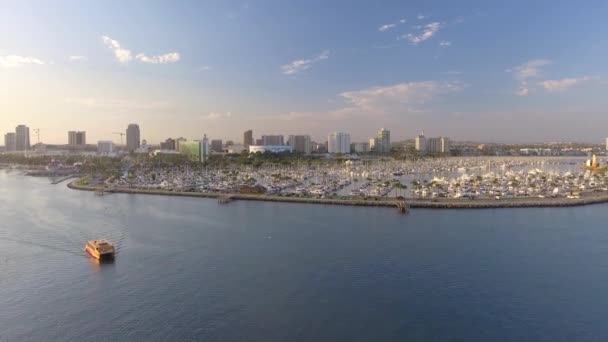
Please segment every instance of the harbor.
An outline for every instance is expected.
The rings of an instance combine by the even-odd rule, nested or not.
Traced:
[[[221,169],[179,167],[165,168],[142,167],[130,169],[124,176],[105,179],[94,179],[84,178],[70,184],[71,188],[95,191],[217,198],[220,203],[228,203],[234,200],[256,200],[305,203],[371,206],[387,206],[400,208],[482,208],[564,206],[591,204],[606,201],[608,197],[608,180],[604,169],[592,170],[584,168],[585,159],[546,158],[455,158],[427,159],[415,161],[346,161],[314,165],[270,166],[261,168]]]

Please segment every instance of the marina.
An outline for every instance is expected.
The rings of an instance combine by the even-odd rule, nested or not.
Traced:
[[[177,167],[159,168],[147,165],[129,169],[122,177],[87,180],[80,188],[90,188],[98,191],[189,195],[207,197],[217,197],[221,204],[236,199],[253,199],[277,201],[327,203],[333,202],[366,205],[373,202],[395,207],[398,200],[407,202],[412,207],[435,203],[447,203],[447,207],[455,207],[459,203],[465,203],[462,207],[476,207],[470,203],[481,202],[483,207],[511,206],[518,203],[525,207],[532,202],[536,206],[543,203],[565,205],[569,202],[575,204],[596,201],[608,195],[608,179],[604,168],[590,169],[585,167],[585,158],[544,157],[486,157],[482,158],[442,158],[411,161],[377,160],[353,160],[326,162],[313,165],[305,163],[288,166],[272,165],[259,168],[246,167],[236,168]],[[80,187],[72,182],[73,187]]]

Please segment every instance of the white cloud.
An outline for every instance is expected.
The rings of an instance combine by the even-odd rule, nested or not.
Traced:
[[[516,92],[516,95],[521,96],[527,96],[529,93],[529,89],[526,84],[521,84],[519,88]]]
[[[424,15],[420,14],[417,16],[418,21],[419,20],[422,20],[426,18]]]
[[[460,24],[464,22],[465,20],[463,16],[460,16],[456,18],[453,22],[455,24]]]
[[[153,56],[149,57],[142,53],[136,55],[136,59],[144,63],[155,64],[161,64],[174,63],[179,61],[181,57],[179,53],[175,52],[171,52],[163,55]]]
[[[440,47],[448,47],[452,45],[453,44],[449,41],[441,41],[439,44]]]
[[[396,24],[386,24],[381,26],[377,29],[380,31],[386,31],[396,27]]]
[[[400,19],[399,22],[403,24],[404,23],[406,23],[406,19]]]
[[[451,75],[458,75],[463,74],[463,71],[457,70],[450,70],[446,72],[446,74]]]
[[[96,108],[124,110],[146,110],[162,108],[169,106],[169,104],[165,102],[145,101],[140,101],[124,99],[115,99],[103,97],[99,98],[93,97],[68,97],[63,100],[66,104],[90,108]]]
[[[15,55],[9,55],[5,56],[0,56],[0,67],[9,68],[15,68],[20,67],[26,65],[43,65],[46,63],[41,60],[36,58],[31,57],[27,57]]]
[[[431,38],[436,33],[441,29],[441,24],[438,22],[432,22],[420,28],[421,31],[416,34],[407,34],[401,37],[409,40],[412,44],[416,45],[422,42]]]
[[[318,55],[312,58],[308,59],[303,59],[292,61],[291,63],[281,66],[282,73],[286,75],[293,75],[301,72],[308,69],[315,63],[329,58],[329,54],[330,54],[329,50],[325,50]]]
[[[534,59],[513,68],[504,70],[509,73],[513,73],[516,80],[520,81],[519,87],[515,94],[519,96],[526,96],[530,94],[531,89],[528,85],[528,80],[538,78],[542,75],[542,68],[547,65],[551,64],[551,61],[546,59]]]
[[[515,67],[512,69],[507,69],[507,72],[513,72],[518,80],[523,81],[532,78],[536,78],[541,76],[542,72],[541,68],[552,63],[551,61],[546,59],[534,59],[536,60],[531,60],[525,63]]]
[[[595,78],[588,76],[577,78],[565,78],[557,80],[547,80],[539,83],[546,91],[551,92],[557,92],[564,91],[574,86],[593,80]]]
[[[116,59],[120,63],[127,63],[133,60],[133,56],[130,50],[122,47],[119,42],[107,36],[102,36],[102,40],[104,44],[111,50],[112,50]],[[148,56],[143,53],[138,53],[135,57],[135,59],[141,62],[151,64],[161,64],[174,63],[180,60],[181,56],[178,52],[172,52],[164,54],[155,56]]]
[[[85,61],[86,59],[86,57],[85,56],[75,55],[74,56],[70,56],[68,57],[69,61],[74,61],[76,62],[81,61]]]
[[[202,118],[209,120],[214,120],[224,118],[228,118],[232,117],[232,113],[230,112],[224,112],[226,113],[218,112],[210,112],[210,113]]]
[[[375,87],[354,91],[345,92],[338,94],[354,107],[373,110],[378,109],[396,109],[400,107],[407,107],[421,105],[429,102],[439,95],[445,94],[462,90],[463,86],[459,82],[437,81],[423,81],[421,82],[406,82],[384,87]]]
[[[200,67],[196,70],[199,72],[202,72],[212,70],[212,67],[207,65]]]
[[[120,63],[126,63],[132,60],[132,55],[130,50],[122,48],[118,41],[114,40],[107,36],[102,36],[102,40],[104,44],[111,50],[112,50],[116,59]]]

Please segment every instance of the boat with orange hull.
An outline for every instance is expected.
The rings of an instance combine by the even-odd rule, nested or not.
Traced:
[[[110,260],[114,259],[115,251],[114,246],[106,240],[92,240],[87,242],[85,245],[85,251],[94,258],[98,260]]]

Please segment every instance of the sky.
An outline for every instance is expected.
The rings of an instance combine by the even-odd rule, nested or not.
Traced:
[[[428,136],[448,136],[454,139],[493,142],[580,141],[601,143],[608,135],[608,24],[608,1],[361,1],[357,0],[261,1],[210,0],[206,1],[51,1],[1,0],[0,11],[0,132],[12,131],[18,123],[40,129],[40,139],[46,143],[67,143],[67,130],[86,130],[88,143],[111,139],[119,143],[120,137],[112,132],[124,132],[129,123],[139,123],[142,138],[154,144],[169,137],[201,138],[204,133],[212,138],[241,140],[244,130],[253,129],[255,138],[265,134],[310,134],[315,141],[323,142],[331,131],[350,132],[353,141],[366,141],[384,127],[391,130],[392,141],[408,139],[422,131]]]

